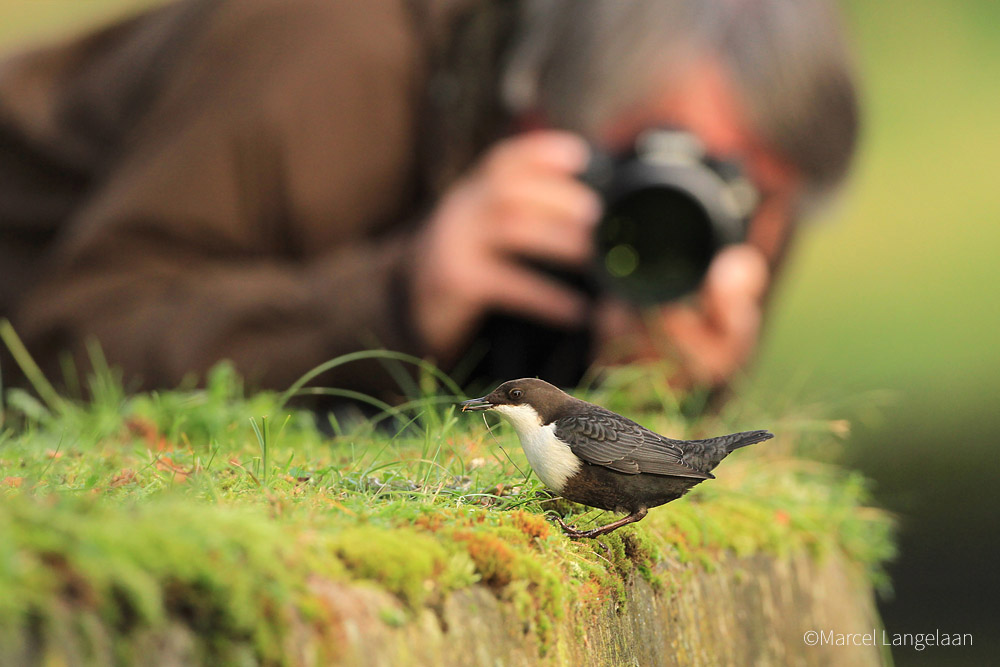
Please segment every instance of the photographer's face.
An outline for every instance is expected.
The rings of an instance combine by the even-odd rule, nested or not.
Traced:
[[[703,60],[684,71],[679,78],[675,76],[668,88],[622,114],[601,130],[603,142],[611,150],[623,150],[630,146],[641,132],[649,127],[666,126],[683,128],[698,136],[711,155],[740,162],[762,195],[761,204],[751,223],[747,241],[762,251],[772,265],[777,261],[792,230],[793,206],[802,187],[801,178],[794,167],[763,142],[752,128],[744,105],[726,70],[713,60]]]

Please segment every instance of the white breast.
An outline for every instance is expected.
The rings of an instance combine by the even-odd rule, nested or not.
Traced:
[[[554,435],[555,425],[551,424],[543,426],[537,412],[529,405],[501,405],[494,408],[500,415],[512,425],[517,433],[529,463],[541,481],[548,487],[557,492],[561,492],[567,479],[577,472],[582,464],[579,458],[575,456],[567,445],[559,441]]]

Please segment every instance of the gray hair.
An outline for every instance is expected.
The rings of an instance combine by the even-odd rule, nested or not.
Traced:
[[[827,0],[537,0],[524,0],[520,24],[501,74],[501,95],[510,113],[539,108],[552,124],[589,136],[614,113],[641,100],[656,85],[693,60],[708,55],[719,59],[730,74],[749,111],[750,120],[763,139],[802,172],[812,197],[827,195],[843,180],[855,149],[859,127],[859,110],[853,70],[836,9]]]

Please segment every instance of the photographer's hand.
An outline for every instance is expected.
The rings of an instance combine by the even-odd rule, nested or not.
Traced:
[[[528,257],[570,266],[583,266],[593,255],[592,233],[601,209],[597,194],[576,179],[589,160],[589,150],[583,139],[565,132],[539,131],[513,137],[497,143],[465,177],[448,190],[431,216],[418,241],[411,293],[414,323],[431,351],[443,359],[451,358],[488,308],[496,308],[566,326],[581,324],[587,307],[584,297],[543,274],[524,267],[516,257]]]
[[[602,344],[600,362],[614,364],[668,359],[677,363],[679,375],[673,379],[681,385],[719,386],[723,384],[748,361],[756,345],[762,317],[762,300],[769,282],[768,266],[764,255],[755,247],[746,244],[727,248],[715,258],[695,302],[668,304],[640,314],[622,303],[610,302],[603,304],[599,318],[599,331]]]

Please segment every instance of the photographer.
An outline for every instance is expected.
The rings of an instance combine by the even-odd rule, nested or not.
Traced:
[[[589,363],[668,359],[678,364],[677,382],[720,386],[748,360],[758,337],[763,299],[800,213],[842,181],[854,149],[857,121],[855,92],[835,13],[825,1],[652,0],[573,2],[569,0],[467,1],[187,0],[155,9],[80,39],[10,58],[0,69],[0,303],[43,367],[56,378],[60,351],[69,350],[84,364],[88,338],[98,339],[110,361],[146,387],[171,386],[227,357],[255,383],[280,389],[327,358],[379,346],[433,359],[448,369],[472,358],[483,380],[538,374],[569,385]],[[695,296],[652,305],[635,303],[611,290],[581,290],[530,261],[585,275],[600,257],[594,238],[606,201],[581,178],[596,154],[626,155],[644,132],[661,127],[677,128],[697,139],[706,155],[739,164],[757,196],[743,240],[718,249]],[[321,382],[384,395],[394,390],[392,377],[373,362],[336,368]]]

